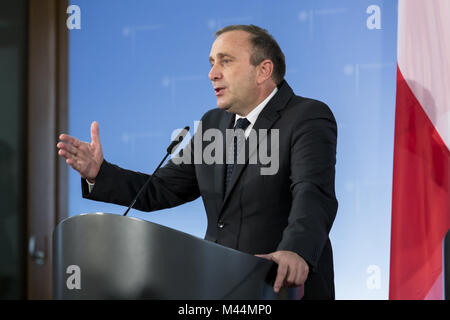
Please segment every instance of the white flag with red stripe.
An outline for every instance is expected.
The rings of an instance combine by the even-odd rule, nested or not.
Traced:
[[[442,255],[442,241],[450,225],[450,0],[399,0],[398,25],[398,57],[393,182],[391,241],[390,282],[389,299],[442,299],[443,294]]]

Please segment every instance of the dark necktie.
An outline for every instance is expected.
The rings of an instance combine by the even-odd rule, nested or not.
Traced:
[[[238,147],[238,141],[236,140],[240,140],[239,142],[246,141],[243,139],[238,139],[239,138],[235,136],[234,135],[233,142],[234,154],[234,158],[232,163],[226,165],[225,187],[225,192],[226,192],[230,182],[233,170],[234,167],[237,161],[237,151],[242,148]],[[244,131],[249,126],[250,122],[245,118],[242,118],[238,119],[233,130],[240,129]]]

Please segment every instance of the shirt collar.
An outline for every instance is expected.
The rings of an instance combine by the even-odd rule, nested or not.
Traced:
[[[253,126],[261,112],[267,104],[276,93],[278,90],[277,86],[275,88],[267,98],[265,99],[255,108],[245,117],[249,122]],[[240,116],[241,115],[236,114],[235,121],[235,125],[237,121],[237,120],[244,117]]]

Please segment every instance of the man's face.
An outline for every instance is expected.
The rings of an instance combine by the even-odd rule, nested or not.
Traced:
[[[252,51],[252,46],[249,40],[249,35],[246,31],[237,30],[223,33],[216,39],[211,48],[210,57],[211,69],[209,75],[211,81],[217,98],[218,107],[232,113],[236,113],[240,115],[244,116],[257,105],[258,94],[257,96],[256,67],[250,64],[250,58]]]

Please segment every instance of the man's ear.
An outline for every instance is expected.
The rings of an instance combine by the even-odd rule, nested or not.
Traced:
[[[273,72],[274,66],[272,61],[268,59],[267,59],[265,60],[264,60],[258,65],[257,70],[258,71],[257,78],[257,83],[260,84],[264,83],[267,80],[271,78]]]

